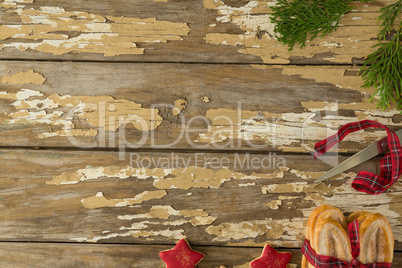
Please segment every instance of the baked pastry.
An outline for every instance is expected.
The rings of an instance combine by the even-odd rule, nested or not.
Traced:
[[[394,244],[394,239],[391,227],[389,221],[382,215],[378,213],[374,214],[364,211],[356,211],[349,216],[347,222],[349,223],[357,219],[359,224],[360,250],[360,254],[358,259],[361,263],[392,262],[393,258]]]
[[[359,218],[359,222],[360,221],[364,220],[367,216],[371,214],[372,213],[366,212],[368,211],[364,211],[358,210],[360,211],[356,211],[349,215],[349,216],[347,220],[347,225],[348,225],[355,220]]]
[[[374,214],[370,214],[363,218],[358,217],[359,225],[360,247],[360,254],[358,260],[363,264],[367,263],[371,263],[392,262],[393,258],[394,244],[394,239],[391,227],[389,221],[382,215],[378,213]]]
[[[310,246],[320,255],[331,256],[348,262],[352,261],[350,240],[347,232],[346,223],[349,224],[357,219],[359,226],[360,252],[358,259],[361,264],[374,263],[392,262],[393,258],[394,243],[394,239],[391,227],[389,221],[382,215],[378,213],[374,214],[364,211],[357,211],[351,214],[346,221],[345,221],[342,213],[335,207],[324,205],[315,209],[310,215],[306,232],[306,237],[310,242]],[[303,255],[302,264],[302,268],[311,268],[315,266],[312,266]]]
[[[350,262],[352,261],[352,252],[349,237],[346,231],[339,222],[330,218],[325,219],[320,219],[317,225],[315,233],[310,244],[317,254],[321,255],[334,257],[338,259]]]
[[[348,236],[345,231],[346,227],[346,220],[344,216],[340,210],[336,207],[328,205],[323,205],[313,210],[309,218],[307,227],[306,232],[306,239],[310,241],[310,246],[318,253],[316,254],[325,255],[324,252],[330,252],[328,256],[338,257],[337,252],[341,252],[341,249],[336,249],[333,251],[329,248],[336,248],[332,245],[334,241],[344,241],[344,235]],[[303,256],[302,259],[302,268],[310,268],[315,267],[309,263],[307,259]],[[325,239],[329,239],[327,241],[326,248],[319,249],[319,245],[320,246],[325,243]],[[347,258],[349,256],[344,256],[340,253],[339,257],[343,257]],[[319,241],[319,239],[324,239],[323,241]],[[328,223],[328,227],[324,225]],[[341,233],[341,237],[336,237],[340,235]],[[326,234],[325,232],[331,232]],[[342,231],[345,232],[343,235]],[[350,248],[350,242],[349,245]]]
[[[323,219],[330,218],[337,221],[341,224],[342,228],[346,229],[346,220],[344,216],[340,210],[336,207],[328,205],[321,205],[312,211],[309,218],[306,233],[306,238],[310,241],[314,234],[316,227],[317,224],[320,219]]]

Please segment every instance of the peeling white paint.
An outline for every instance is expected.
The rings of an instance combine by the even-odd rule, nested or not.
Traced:
[[[321,176],[326,173],[324,172],[309,172],[297,170],[295,169],[291,169],[290,172],[291,174],[295,174],[298,177],[306,180],[319,178]]]
[[[223,1],[217,0],[204,0],[204,7],[213,7],[217,10],[219,15],[216,19],[217,22],[224,23],[233,23],[240,27],[241,29],[245,30],[245,34],[241,37],[245,39],[251,38],[255,38],[260,31],[266,31],[269,35],[264,34],[269,38],[273,38],[275,34],[274,30],[275,26],[270,20],[271,16],[267,14],[257,15],[258,14],[253,14],[255,9],[265,9],[276,4],[275,2],[257,1],[250,1],[245,5],[241,7],[234,7],[224,4]]]
[[[329,42],[321,42],[320,44],[321,46],[334,47],[341,47],[342,45],[342,43],[333,41]],[[332,58],[334,58],[333,56]]]
[[[0,25],[0,40],[24,39],[24,41],[19,41],[0,44],[0,49],[9,47],[16,48],[22,51],[30,49],[42,52],[60,55],[71,52],[76,53],[86,52],[91,53],[101,53],[107,56],[114,56],[124,54],[144,54],[144,49],[137,47],[136,43],[145,42],[165,43],[169,40],[182,40],[182,37],[188,34],[190,30],[186,23],[181,23],[165,21],[159,21],[154,18],[148,18],[144,19],[106,16],[108,17],[77,11],[72,11],[68,12],[60,7],[43,6],[38,9],[28,8],[22,5],[16,5],[15,2],[7,1],[9,2],[3,2],[0,6],[12,9],[8,12],[13,12],[19,15],[23,24],[19,25]],[[79,33],[78,36],[69,37],[67,34],[54,33],[58,31],[74,34]],[[30,3],[20,1],[17,3]]]
[[[212,241],[226,242],[232,245],[245,239],[254,239],[260,236],[265,236],[271,245],[274,245],[280,237],[281,241],[280,244],[288,246],[294,246],[299,245],[299,238],[301,242],[303,235],[304,237],[305,226],[303,225],[304,219],[295,217],[291,219],[276,220],[271,218],[267,218],[264,220],[259,220],[236,222],[226,222],[216,226],[210,226],[206,228],[206,233],[217,236]]]
[[[244,54],[253,55],[261,58],[264,63],[287,64],[292,56],[311,58],[322,53],[332,52],[335,56],[324,58],[328,61],[335,62],[350,63],[353,57],[363,57],[373,52],[372,47],[376,42],[370,38],[376,36],[378,28],[370,17],[363,16],[361,17],[346,18],[351,22],[359,22],[354,25],[343,26],[341,21],[336,32],[331,33],[323,38],[318,38],[311,41],[307,40],[307,45],[302,49],[296,44],[292,51],[288,51],[288,46],[276,41],[274,29],[275,25],[270,21],[272,10],[270,7],[276,5],[277,1],[271,1],[263,0],[246,2],[244,6],[238,7],[233,7],[220,0],[204,0],[204,8],[216,11],[217,15],[216,21],[220,24],[231,23],[244,32],[235,34],[212,32],[207,33],[205,39],[207,43],[218,45],[229,45],[233,46],[242,45],[237,51]],[[354,48],[354,42],[359,42],[359,48]]]
[[[22,89],[15,93],[10,93],[6,91],[0,91],[0,99],[11,100],[15,100],[11,105],[17,110],[6,115],[10,118],[4,122],[7,124],[21,124],[25,123],[34,124],[46,124],[57,127],[62,129],[49,132],[44,132],[37,135],[38,138],[44,138],[60,136],[96,136],[99,128],[103,131],[117,131],[120,126],[127,124],[131,124],[137,129],[143,131],[153,130],[161,124],[163,119],[158,113],[158,109],[152,109],[142,108],[142,105],[129,100],[115,99],[110,96],[74,96],[53,94],[46,96],[39,91],[28,89]],[[93,128],[89,129],[77,129],[73,122],[74,117],[80,118],[88,123]],[[132,119],[138,117],[138,120]]]
[[[244,187],[253,186],[257,185],[253,182],[249,183],[241,184],[238,184],[239,187]]]
[[[368,99],[363,99],[361,103],[346,103],[311,101],[300,103],[307,110],[299,113],[275,113],[238,109],[220,108],[207,110],[205,117],[211,122],[206,131],[198,135],[194,142],[214,146],[221,146],[225,144],[229,146],[237,146],[239,140],[244,141],[240,144],[249,144],[255,148],[265,148],[269,146],[285,151],[311,152],[316,142],[336,133],[340,126],[361,120],[368,119],[376,121],[389,126],[399,126],[399,122],[394,122],[392,117],[399,114],[398,110],[381,111],[375,108],[375,103],[368,103]],[[335,76],[328,76],[328,71],[322,72],[314,67],[308,71],[309,75],[302,75],[303,77],[317,79],[317,82],[342,82],[340,87],[353,89],[360,88],[360,77],[348,76],[341,81]],[[381,129],[371,132],[363,131],[346,136],[345,140],[360,143],[364,141],[368,144],[383,138],[386,134]],[[343,109],[352,111],[356,116],[341,116],[336,112]],[[297,68],[289,67],[283,67],[283,74],[294,74]],[[345,70],[335,68],[341,77]],[[325,80],[319,77],[326,76]],[[272,67],[261,67],[267,69]]]
[[[137,238],[142,237],[151,237],[160,236],[168,238],[170,240],[178,240],[186,238],[187,237],[183,234],[185,230],[173,230],[168,229],[164,230],[156,231],[151,231],[133,230],[123,233],[112,233],[105,236],[98,236],[91,238],[82,238],[84,237],[76,238],[72,238],[69,240],[80,242],[86,242],[95,243],[101,240],[105,240],[113,238],[133,236]]]
[[[223,223],[218,226],[210,226],[206,228],[206,232],[211,235],[219,233],[219,235],[212,240],[216,241],[222,241],[239,240],[249,238],[255,238],[260,235],[262,235],[268,230],[273,227],[268,226],[265,221],[248,221],[250,222],[230,223]],[[255,228],[255,224],[262,225],[266,229],[261,228]]]
[[[273,200],[271,201],[263,204],[263,205],[275,210],[277,210],[282,203],[282,201],[280,200]]]
[[[142,222],[138,222],[132,223],[130,227],[121,226],[119,229],[120,230],[142,230],[148,228],[148,225],[151,223],[148,221],[144,221]]]
[[[233,179],[238,180],[253,180],[261,178],[283,178],[285,170],[289,168],[280,168],[271,173],[265,174],[253,173],[250,175],[232,171],[226,167],[216,170],[208,168],[191,166],[184,168],[165,169],[161,168],[148,169],[144,168],[136,168],[128,166],[121,167],[117,166],[101,167],[93,167],[89,166],[83,169],[80,169],[74,172],[65,172],[59,175],[54,176],[52,180],[46,183],[52,185],[75,184],[80,182],[102,178],[113,178],[126,179],[132,177],[138,179],[145,179],[150,178],[154,180],[154,186],[159,189],[190,189],[191,187],[200,188],[219,188],[223,183]]]
[[[123,207],[130,206],[136,204],[141,204],[144,202],[155,199],[160,199],[167,195],[167,192],[163,190],[157,190],[155,191],[145,191],[138,194],[133,197],[128,198],[108,199],[104,196],[102,192],[98,192],[95,196],[91,196],[83,199],[81,201],[82,206],[89,209],[94,209],[108,207]]]
[[[287,184],[289,185],[279,184],[275,184],[265,185],[261,187],[261,191],[263,194],[274,193],[282,192],[280,188],[284,188],[284,190],[282,190],[286,192],[288,187],[292,187],[293,192],[297,193],[301,193],[304,189],[304,185],[305,187],[307,184],[307,182],[296,182],[298,183]]]

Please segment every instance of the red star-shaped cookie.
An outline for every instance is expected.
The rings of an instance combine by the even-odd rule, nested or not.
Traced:
[[[173,249],[160,252],[159,254],[162,259],[165,263],[167,268],[193,268],[206,256],[199,252],[192,250],[188,243],[185,239],[181,239],[176,245]]]
[[[262,255],[258,258],[254,260],[249,264],[253,268],[286,268],[292,256],[292,254],[288,252],[281,253],[277,252],[274,248],[267,244],[264,248]]]

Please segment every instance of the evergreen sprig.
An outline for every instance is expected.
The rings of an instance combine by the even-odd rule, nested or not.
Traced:
[[[312,40],[318,36],[322,37],[336,29],[339,23],[340,18],[345,14],[351,11],[354,7],[350,4],[353,0],[278,0],[277,6],[272,7],[274,12],[272,16],[271,21],[277,25],[275,30],[279,35],[276,36],[278,40],[289,46],[289,51],[291,51],[295,44],[299,44],[301,48],[305,47],[307,39]],[[367,2],[373,0],[361,0],[361,2]]]
[[[402,21],[396,31],[394,28],[394,22],[402,12],[402,0],[399,0],[393,4],[383,7],[380,11],[379,19],[381,22],[381,29],[378,35],[379,41],[380,42],[372,47],[378,49],[365,58],[364,63],[360,70],[360,72],[364,81],[363,87],[369,88],[373,85],[376,90],[371,99],[378,94],[379,98],[377,106],[383,109],[389,108],[391,101],[397,104],[397,109],[402,110],[402,52]],[[392,39],[389,41],[385,41],[390,38]]]
[[[388,34],[390,34],[393,29],[394,23],[395,21],[398,17],[402,9],[402,1],[398,1],[393,4],[391,4],[382,8],[381,8],[380,12],[381,14],[378,18],[379,21],[381,21],[381,29],[379,35],[378,33],[379,41],[384,40],[385,40]]]

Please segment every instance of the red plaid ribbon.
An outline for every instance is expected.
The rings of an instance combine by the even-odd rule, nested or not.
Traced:
[[[353,182],[352,187],[358,191],[364,192],[370,194],[376,195],[385,191],[398,180],[402,172],[402,151],[398,136],[392,131],[382,124],[371,120],[365,120],[353,123],[349,123],[341,127],[337,133],[320,142],[316,143],[315,147],[314,158],[316,158],[322,154],[323,154],[341,140],[348,134],[353,132],[371,127],[378,128],[384,128],[387,132],[387,141],[389,150],[390,150],[380,162],[380,166],[381,170],[380,175],[365,171],[359,172]]]
[[[348,267],[373,268],[388,268],[392,267],[392,263],[376,263],[362,264],[357,260],[359,256],[360,252],[359,235],[359,230],[358,219],[348,225],[348,232],[351,244],[353,261],[349,262],[338,259],[334,257],[319,255],[311,248],[309,241],[305,239],[301,250],[303,254],[306,258],[313,266],[317,268]]]

